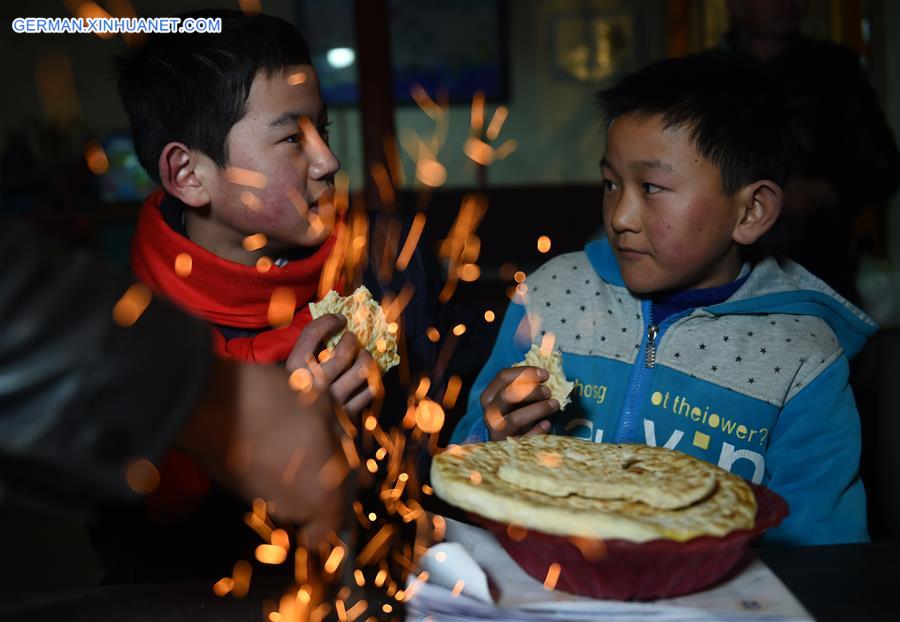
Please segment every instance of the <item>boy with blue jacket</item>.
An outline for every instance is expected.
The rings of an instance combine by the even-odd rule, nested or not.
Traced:
[[[508,307],[494,350],[473,386],[468,410],[454,432],[453,442],[475,442],[536,433],[570,434],[597,442],[643,443],[677,449],[773,489],[789,502],[790,516],[768,536],[770,542],[817,544],[866,541],[865,493],[859,477],[860,423],[848,378],[848,362],[877,327],[870,318],[792,260],[769,257],[751,258],[751,248],[779,217],[786,166],[785,132],[779,98],[753,69],[720,58],[690,57],[659,62],[631,75],[598,96],[609,129],[602,163],[604,239],[588,244],[583,251],[553,258],[526,279],[527,290]],[[571,404],[563,411],[542,384],[547,371],[532,367],[514,367],[532,346],[551,338],[562,353],[565,376],[575,383]]]

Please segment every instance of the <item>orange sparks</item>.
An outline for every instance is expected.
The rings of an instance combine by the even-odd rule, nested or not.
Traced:
[[[376,161],[372,166],[370,170],[371,176],[375,183],[377,191],[383,205],[389,206],[394,204],[396,197],[393,185],[387,168],[384,163]]]
[[[117,302],[113,308],[112,314],[113,320],[119,327],[128,327],[133,325],[140,317],[149,305],[152,297],[150,289],[142,283],[136,283],[131,285],[121,298]]]
[[[517,271],[514,275],[514,279],[516,283],[522,283],[524,282],[526,278],[526,274],[522,271]]]
[[[367,459],[366,463],[366,467],[368,471],[372,473],[376,473],[378,469],[378,465],[376,461],[370,458],[371,459]]]
[[[494,148],[478,138],[470,137],[464,143],[463,151],[469,158],[477,164],[484,166],[491,164],[495,157]]]
[[[243,191],[240,195],[240,200],[243,205],[249,209],[253,211],[257,211],[261,208],[262,204],[258,197],[250,191]]]
[[[106,173],[109,167],[109,162],[106,154],[99,142],[95,140],[90,140],[86,142],[84,149],[84,154],[89,170],[96,175],[102,175]]]
[[[427,398],[420,401],[416,408],[416,424],[424,433],[435,433],[440,431],[444,424],[445,418],[444,411],[440,405],[433,401]]]
[[[410,94],[415,102],[425,114],[429,116],[432,120],[436,120],[440,109],[439,105],[432,99],[424,88],[420,84],[415,84],[410,89]]]
[[[485,411],[485,420],[490,429],[498,432],[503,430],[506,425],[506,421],[498,408],[494,406],[489,406]]]
[[[401,271],[405,270],[419,242],[426,220],[426,216],[424,212],[418,212],[414,218],[409,232],[395,264],[396,268]]]
[[[471,263],[464,263],[459,270],[459,279],[465,282],[474,282],[481,276],[481,269],[477,264]]]
[[[550,251],[551,247],[551,240],[547,235],[543,235],[538,238],[537,243],[537,250],[541,253],[546,253]]]
[[[87,1],[79,4],[76,13],[77,17],[84,19],[101,18],[110,18],[113,16],[96,3],[91,1]],[[94,32],[99,38],[106,39],[114,37],[115,33],[107,31]]]
[[[301,219],[305,219],[309,217],[309,205],[296,188],[290,187],[285,191],[285,195],[294,207]]]
[[[360,569],[356,569],[354,572],[354,577],[356,584],[360,587],[365,587],[365,577]]]
[[[287,554],[286,549],[279,546],[268,544],[261,544],[256,547],[255,556],[260,563],[272,565],[277,565],[282,563],[286,560]]]
[[[244,560],[239,560],[234,566],[232,574],[233,584],[233,588],[232,592],[235,597],[242,598],[248,593],[252,574],[252,567],[250,563]]]
[[[447,556],[446,552],[442,551],[440,551],[435,554],[435,560],[441,563],[446,562]]]
[[[547,574],[543,584],[544,589],[549,590],[554,590],[558,581],[561,569],[560,564],[554,562],[549,566]]]
[[[421,487],[422,494],[429,495],[429,496],[433,494],[433,490],[429,485],[425,484],[424,483]]]
[[[570,540],[580,551],[587,561],[596,561],[602,558],[606,555],[606,543],[602,540],[593,538],[571,537]]]
[[[237,167],[228,167],[225,171],[225,177],[227,181],[233,184],[245,186],[260,189],[267,187],[267,179],[266,175],[260,172],[250,170]]]
[[[257,233],[245,237],[242,242],[243,249],[249,252],[253,252],[262,249],[269,243],[266,235],[262,233]]]
[[[293,290],[288,287],[280,286],[273,290],[269,303],[267,314],[269,323],[273,326],[285,326],[291,323],[296,307],[296,296]]]
[[[456,325],[455,325],[452,330],[452,331],[455,336],[459,336],[463,335],[466,331],[466,325],[461,323]]]
[[[271,544],[282,548],[286,550],[290,549],[289,537],[287,533],[284,529],[277,529],[272,532],[271,539]]]
[[[495,111],[492,117],[485,134],[489,140],[495,140],[500,134],[502,127],[508,116],[508,107],[500,105]]]
[[[258,15],[261,11],[261,0],[239,0],[239,5],[242,12],[247,15]]]
[[[299,368],[290,374],[289,379],[289,387],[296,392],[300,392],[307,393],[313,388],[313,377],[310,371],[305,368]]]
[[[389,604],[385,602],[382,606],[382,611],[389,614],[393,611],[393,607]]]
[[[485,109],[485,94],[483,90],[478,90],[474,93],[471,108],[471,118],[470,122],[471,128],[473,134],[480,135],[484,123]]]
[[[360,467],[360,459],[355,447],[353,440],[349,437],[345,435],[341,435],[341,444],[345,457],[350,468],[355,469]]]
[[[381,569],[376,575],[374,581],[375,587],[379,587],[383,586],[385,581],[387,577],[387,570]]]
[[[294,570],[295,582],[300,585],[304,584],[307,580],[308,576],[308,555],[306,549],[298,546],[294,554]],[[301,598],[302,588],[299,594],[298,592],[298,598]],[[306,594],[307,598],[310,595]]]
[[[444,184],[447,178],[447,172],[445,167],[435,159],[426,157],[418,159],[416,170],[416,178],[428,187],[437,188]]]
[[[452,409],[455,405],[457,399],[462,386],[462,379],[457,375],[453,375],[448,381],[443,400],[442,401],[442,405],[447,409]]]
[[[184,278],[189,277],[192,271],[192,259],[191,255],[185,252],[181,252],[175,257],[174,269],[177,276]]]
[[[425,397],[430,389],[431,383],[430,378],[426,377],[422,377],[420,381],[415,392],[416,399],[421,400]]]
[[[548,332],[542,338],[540,349],[543,354],[550,354],[554,348],[555,342],[555,334]]]
[[[388,322],[396,322],[413,296],[415,289],[411,284],[407,283],[403,287],[397,296],[384,310],[386,318]]]
[[[295,449],[290,458],[281,477],[282,483],[286,486],[291,485],[294,481],[299,468],[303,461],[305,454],[304,450],[299,447]]]
[[[494,150],[494,155],[497,160],[503,160],[516,150],[518,145],[516,140],[512,139],[505,142]]]
[[[376,459],[379,460],[383,460],[387,454],[387,450],[383,447],[379,447],[379,448],[376,452]]]
[[[151,494],[159,485],[160,477],[158,470],[150,461],[145,458],[136,458],[127,465],[125,472],[125,478],[128,485],[135,493],[143,495]]]
[[[491,323],[495,321],[496,317],[494,312],[492,310],[488,309],[489,310],[486,310],[484,314],[484,318],[487,323]]]
[[[455,583],[451,593],[453,597],[458,597],[462,592],[464,588],[465,584],[464,580],[460,579]]]
[[[256,267],[259,272],[263,274],[267,273],[272,268],[273,264],[272,259],[266,256],[263,256],[258,259],[256,263]]]
[[[322,486],[327,490],[334,490],[344,480],[349,470],[342,452],[335,452],[326,464],[322,468],[319,473],[319,480]]]
[[[367,516],[370,521],[373,522],[377,520],[377,516],[375,512],[370,512]]]
[[[524,525],[517,523],[510,523],[507,527],[507,534],[513,541],[520,542],[526,538],[528,533],[527,529]]]
[[[395,527],[387,522],[364,547],[357,557],[357,565],[362,566],[368,565],[372,560],[378,558],[394,533]]]
[[[520,297],[524,297],[528,291],[528,287],[525,283],[521,283],[515,287],[515,293]]]
[[[364,428],[370,432],[374,430],[377,426],[377,419],[373,415],[369,415],[365,417],[364,424]]]
[[[226,595],[233,590],[234,586],[234,580],[229,577],[224,577],[215,583],[213,587],[213,592],[218,596],[222,597]]]
[[[345,550],[343,546],[337,546],[333,548],[324,565],[324,569],[326,573],[331,574],[335,573],[343,560],[345,554]]]
[[[545,466],[552,468],[557,468],[562,464],[563,458],[558,454],[553,452],[539,451],[537,454],[538,461]]]
[[[306,74],[303,72],[296,72],[288,75],[287,80],[288,84],[292,86],[296,86],[302,84],[306,82],[307,78]]]
[[[427,337],[431,342],[435,343],[440,340],[440,332],[434,327],[429,327],[426,332]]]
[[[271,539],[272,528],[268,525],[264,519],[259,517],[256,513],[247,513],[244,517],[244,522],[258,534],[262,538],[267,541]]]

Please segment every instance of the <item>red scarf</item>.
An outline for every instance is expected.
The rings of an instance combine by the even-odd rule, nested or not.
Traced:
[[[243,362],[272,363],[283,361],[288,357],[302,329],[311,319],[308,303],[316,299],[320,275],[335,243],[334,235],[308,258],[291,261],[281,268],[274,265],[264,274],[254,266],[246,266],[220,258],[174,230],[165,222],[160,207],[165,195],[159,190],[147,198],[140,212],[131,251],[131,263],[135,275],[152,288],[190,313],[214,324],[260,331],[256,336],[227,339],[217,330],[213,330],[214,348],[219,355]],[[202,502],[210,487],[209,477],[186,456],[175,450],[169,450],[160,466],[161,485],[146,499],[148,515],[154,523],[171,523],[191,514]],[[269,301],[276,287],[287,287],[295,294],[296,310],[291,324],[272,329],[268,317]],[[175,273],[176,258],[182,252],[191,256],[191,273],[184,278]]]
[[[263,274],[254,266],[247,266],[223,259],[175,231],[166,223],[159,208],[165,193],[158,191],[147,198],[141,210],[131,251],[131,263],[135,275],[153,289],[191,313],[212,323],[235,328],[262,331],[251,337],[238,337],[226,340],[219,331],[214,331],[214,347],[220,355],[243,362],[272,363],[285,360],[292,350],[300,331],[311,319],[308,303],[316,300],[320,275],[335,243],[334,236],[330,237],[308,258],[291,261],[282,267],[273,266]],[[279,287],[291,289],[296,297],[296,310],[290,325],[272,329],[268,317],[269,302],[274,290]],[[189,276],[183,277],[175,273],[176,256],[186,252],[193,260]]]

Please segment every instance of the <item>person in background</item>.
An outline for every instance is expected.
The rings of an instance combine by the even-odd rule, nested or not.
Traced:
[[[108,271],[87,253],[68,249],[21,223],[4,219],[0,228],[0,322],[5,326],[0,341],[0,502],[24,507],[63,508],[75,513],[101,514],[114,507],[135,505],[144,482],[152,483],[152,469],[129,470],[129,466],[158,462],[166,448],[175,445],[202,465],[213,478],[246,501],[265,498],[276,517],[303,525],[305,534],[314,541],[341,527],[347,501],[342,488],[327,489],[320,484],[319,471],[339,451],[333,421],[333,405],[326,386],[318,386],[302,396],[289,388],[287,371],[276,366],[238,363],[213,355],[209,327],[155,298],[134,323],[125,327],[114,321],[113,310],[128,288],[129,280]],[[291,479],[284,476],[297,450],[303,452],[304,460]],[[242,462],[232,459],[236,454],[249,457]]]
[[[874,228],[880,227],[886,202],[900,185],[900,152],[857,53],[847,47],[807,37],[798,30],[807,10],[807,0],[728,0],[732,29],[711,54],[722,53],[754,63],[784,91],[789,132],[789,172],[784,188],[784,206],[782,216],[763,241],[772,253],[787,255],[833,286],[837,292],[858,305],[859,298],[855,283],[863,242],[857,232],[856,221],[866,208],[873,208],[878,216]]]

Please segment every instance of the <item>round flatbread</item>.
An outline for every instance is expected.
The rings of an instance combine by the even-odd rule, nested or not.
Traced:
[[[454,505],[500,522],[516,524],[555,535],[628,540],[639,542],[660,538],[683,541],[702,535],[720,536],[740,528],[751,528],[755,522],[756,504],[752,490],[741,478],[677,451],[640,445],[621,445],[589,442],[574,437],[536,435],[503,441],[451,447],[434,459],[431,471],[432,485],[439,496]],[[668,478],[676,478],[682,468],[690,484],[671,484],[673,491],[660,492]],[[647,476],[648,488],[657,490],[636,501],[636,485],[642,476]],[[700,475],[706,469],[714,476],[712,490],[700,495],[708,480]],[[569,491],[565,497],[551,489],[565,480]],[[695,501],[677,508],[658,507],[695,497]],[[601,488],[591,484],[601,472],[607,481]],[[560,477],[546,475],[549,469],[562,469]],[[672,467],[659,468],[666,461],[671,461]],[[631,468],[622,468],[622,457]],[[634,469],[641,464],[655,468]]]
[[[565,436],[543,435],[532,440],[505,444],[510,459],[498,469],[499,477],[515,487],[534,491],[556,497],[577,496],[594,499],[617,499],[638,502],[660,509],[677,509],[689,506],[708,497],[715,489],[717,467],[684,454],[666,449],[632,444],[606,444],[601,448],[602,459],[598,459],[597,443],[581,442],[573,443]]]

